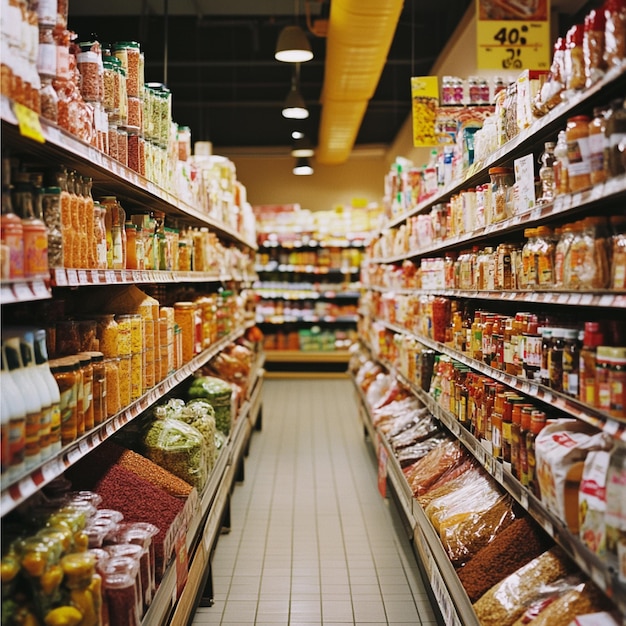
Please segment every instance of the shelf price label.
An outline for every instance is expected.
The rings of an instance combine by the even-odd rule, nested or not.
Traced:
[[[488,2],[484,0],[476,0],[477,12],[477,68],[482,69],[496,69],[513,71],[525,69],[544,70],[549,69],[551,56],[550,37],[549,0],[503,0],[497,3]]]
[[[30,138],[40,143],[45,143],[45,139],[38,114],[29,108],[19,103],[15,102],[13,105],[14,112],[18,123],[19,130],[22,136]]]

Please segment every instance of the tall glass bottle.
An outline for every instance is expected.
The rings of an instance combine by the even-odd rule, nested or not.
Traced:
[[[2,450],[3,456],[2,467],[8,478],[12,479],[24,472],[25,462],[25,447],[26,405],[21,393],[14,380],[8,366],[3,344],[1,352],[0,393],[2,404],[2,429],[3,441]]]
[[[61,189],[60,196],[61,230],[62,234],[63,250],[63,259],[64,267],[72,267],[71,263],[74,253],[74,233],[72,229],[71,212],[71,196],[68,185],[68,174],[65,168],[61,167],[55,174],[57,185]]]
[[[46,339],[46,331],[43,329],[38,329],[34,331],[34,355],[36,367],[40,374],[41,378],[48,389],[51,401],[50,426],[50,454],[53,455],[57,453],[61,450],[61,425],[60,394],[58,385],[50,370],[48,358]]]
[[[24,402],[26,411],[25,430],[25,449],[24,460],[26,471],[33,468],[41,461],[40,446],[40,426],[42,419],[42,401],[36,390],[36,383],[31,376],[31,372],[25,368],[22,361],[19,336],[4,338],[4,352],[7,366]]]
[[[85,225],[86,239],[86,267],[91,268],[97,268],[97,243],[95,235],[95,221],[94,200],[92,194],[92,178],[84,176],[82,179],[82,187],[84,202]]]
[[[542,194],[538,201],[540,205],[553,203],[556,194],[554,170],[554,166],[556,159],[554,152],[556,144],[553,142],[545,142],[544,147],[544,151],[540,159],[541,165],[539,173],[541,184]]]

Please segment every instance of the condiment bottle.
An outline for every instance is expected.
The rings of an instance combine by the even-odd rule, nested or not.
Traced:
[[[609,413],[612,417],[622,418],[626,416],[626,347],[615,347],[612,351],[613,358],[609,370],[609,386],[610,390]]]
[[[50,455],[57,454],[61,449],[61,421],[60,394],[58,386],[50,370],[48,359],[46,340],[46,331],[42,329],[38,329],[34,331],[34,356],[37,369],[40,373],[41,378],[46,386],[51,400],[49,446]]]
[[[582,347],[579,356],[579,399],[591,406],[597,406],[596,383],[596,355],[597,347],[603,344],[604,338],[598,322],[585,322]]]
[[[590,181],[592,185],[600,184],[606,180],[607,174],[604,163],[605,151],[606,109],[601,107],[597,107],[593,109],[593,118],[588,125],[589,139]]]
[[[539,176],[541,181],[541,186],[542,196],[536,201],[541,205],[553,203],[556,193],[555,184],[554,165],[557,159],[554,153],[556,142],[545,142],[543,152],[540,159],[541,165],[539,172]]]
[[[549,353],[552,340],[552,335],[553,329],[550,327],[543,327],[539,329],[541,336],[541,363],[539,375],[541,384],[550,387],[549,358]]]
[[[562,328],[552,328],[552,337],[548,353],[548,364],[549,384],[552,389],[559,392],[563,392],[563,356],[564,338],[566,329]]]
[[[4,260],[1,272],[2,279],[12,279],[24,277],[24,238],[22,221],[18,215],[14,213],[11,192],[10,175],[11,167],[9,158],[2,158],[2,186],[0,228],[0,241],[2,245]]]
[[[590,152],[589,147],[589,128],[590,118],[585,115],[578,115],[568,119],[566,129],[568,167],[569,187],[570,191],[574,192],[589,188],[591,185],[591,169],[589,156]]]
[[[532,405],[524,405],[521,410],[520,438],[519,453],[519,479],[522,485],[528,486],[528,470],[529,472],[528,463],[527,435],[530,431],[531,423],[531,416],[533,409]]]
[[[596,353],[596,407],[608,413],[610,409],[610,400],[611,396],[610,381],[610,370],[613,364],[613,355],[612,348],[607,346],[598,346]]]
[[[524,406],[532,407],[532,405],[525,403],[523,398],[520,402],[513,402],[511,428],[511,450],[510,455],[511,469],[512,475],[521,481],[520,453],[521,439],[521,411]]]
[[[578,330],[574,329],[566,329],[564,332],[564,339],[562,357],[562,388],[564,393],[575,398],[579,396],[579,363],[580,359],[579,354],[580,349],[578,337]]]
[[[10,480],[24,472],[25,464],[25,449],[27,406],[21,392],[16,383],[10,370],[3,345],[0,355],[1,361],[1,387],[2,391],[0,400],[2,401],[2,468]]]
[[[40,432],[43,408],[40,393],[37,387],[37,380],[33,379],[31,371],[24,366],[21,355],[20,336],[4,338],[4,353],[7,366],[23,400],[26,409],[24,462],[26,471],[33,468],[41,461],[40,448]]]
[[[613,177],[622,174],[625,170],[621,159],[620,148],[620,144],[626,137],[626,108],[624,108],[625,100],[617,99],[610,102],[611,110],[606,120],[605,135],[606,140],[605,144],[606,148],[604,163],[607,170],[607,177]]]
[[[568,161],[568,146],[565,129],[558,132],[558,137],[554,152],[556,160],[554,165],[555,185],[558,194],[568,193],[570,189],[569,186]]]
[[[535,496],[540,497],[539,484],[536,478],[535,469],[536,471],[535,441],[537,436],[546,425],[546,416],[543,411],[533,410],[531,416],[530,430],[526,435],[527,475],[527,482],[529,489],[533,492]]]
[[[78,360],[72,357],[65,357],[58,359],[50,360],[50,369],[58,385],[60,394],[61,424],[61,435],[62,445],[65,446],[75,440],[77,436],[77,422],[79,379],[79,364]]]

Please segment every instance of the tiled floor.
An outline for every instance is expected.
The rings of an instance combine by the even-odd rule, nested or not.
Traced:
[[[301,626],[350,624],[367,626],[437,624],[410,547],[399,525],[393,502],[380,496],[372,453],[365,442],[350,380],[279,380],[273,379],[265,382],[262,432],[254,433],[245,463],[245,480],[234,488],[231,506],[231,532],[220,536],[213,559],[214,606],[197,608],[193,625],[266,625]]]

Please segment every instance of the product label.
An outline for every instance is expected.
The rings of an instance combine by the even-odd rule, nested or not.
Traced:
[[[573,141],[569,141],[567,145],[568,167],[568,173],[570,177],[589,174],[591,170],[590,166],[589,151],[589,143],[588,138],[583,137]]]

